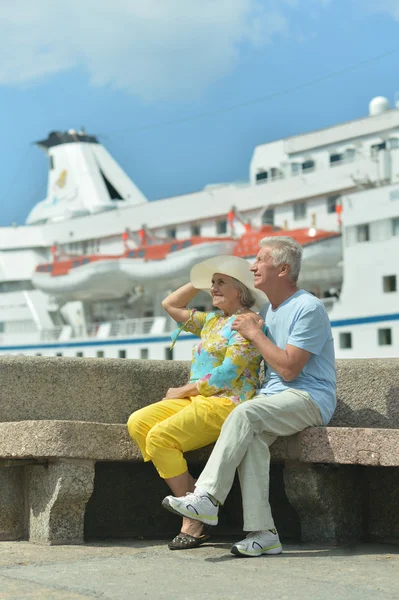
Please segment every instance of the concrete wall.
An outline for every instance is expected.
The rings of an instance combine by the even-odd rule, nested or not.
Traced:
[[[85,359],[5,356],[0,358],[0,422],[36,420],[67,420],[106,423],[124,423],[131,412],[142,406],[160,400],[168,388],[184,384],[189,374],[189,363],[172,361],[133,361],[113,359]],[[302,540],[343,540],[347,537],[384,540],[399,539],[399,514],[398,469],[389,467],[302,465],[298,467],[273,463],[271,471],[271,502],[277,526],[283,539],[299,540],[302,532]],[[50,461],[47,467],[38,466],[26,467],[31,495],[30,528],[32,541],[52,542],[41,518],[51,503],[45,503],[41,489],[43,477],[54,484],[64,479],[66,470],[70,473],[70,481],[76,483],[75,488],[67,481],[64,487],[66,507],[75,502],[82,522],[69,534],[67,543],[77,539],[84,527],[86,540],[99,537],[170,536],[178,531],[179,520],[162,509],[159,502],[167,492],[166,484],[158,477],[152,463],[123,462],[97,462],[94,471],[94,461]],[[381,360],[354,360],[338,361],[338,408],[331,424],[336,427],[399,428],[399,359]],[[3,539],[15,539],[23,534],[24,521],[9,508],[23,497],[22,467],[15,467],[12,472],[6,463],[0,473],[3,482],[0,504],[7,513],[6,524],[13,532]],[[242,520],[240,492],[236,482],[221,515],[220,523],[214,534],[240,534]],[[63,511],[56,518],[58,529],[63,533],[66,520]],[[293,507],[294,499],[299,513],[302,507],[311,514],[309,524]],[[203,465],[196,461],[189,466],[194,476],[200,472]],[[85,493],[81,495],[82,481],[86,481]],[[329,537],[325,535],[326,524],[330,524]],[[334,516],[333,525],[328,521],[330,513]],[[336,505],[332,513],[330,505],[333,500]],[[13,487],[7,482],[11,475]],[[317,519],[319,525],[316,531],[314,525]]]
[[[168,388],[182,385],[187,382],[189,374],[189,363],[181,361],[160,361],[37,357],[24,357],[2,356],[0,360],[0,422],[31,420],[75,420],[108,423],[124,423],[133,410],[160,400]],[[330,425],[337,426],[388,428],[399,428],[399,359],[375,359],[371,360],[337,360],[337,386],[338,408]]]

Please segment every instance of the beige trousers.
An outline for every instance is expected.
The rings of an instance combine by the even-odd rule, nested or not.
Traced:
[[[274,523],[269,502],[269,487],[270,447],[278,436],[289,436],[301,431],[309,426],[319,426],[323,424],[319,409],[308,393],[290,388],[284,392],[270,396],[258,395],[238,406],[226,419],[213,451],[196,485],[210,494],[223,504],[233,484],[236,468],[238,470],[242,494],[244,522],[244,531],[256,531],[274,529]]]

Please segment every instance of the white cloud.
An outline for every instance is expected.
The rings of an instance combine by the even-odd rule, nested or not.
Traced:
[[[128,91],[149,101],[194,96],[235,67],[241,49],[245,44],[257,47],[270,43],[277,36],[288,36],[290,32],[290,14],[309,2],[324,5],[329,0],[69,0],[65,2],[54,0],[0,0],[0,85],[18,85],[40,81],[44,77],[75,68],[85,69],[93,85],[108,85]]]

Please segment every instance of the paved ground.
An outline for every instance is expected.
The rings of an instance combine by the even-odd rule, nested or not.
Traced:
[[[239,599],[308,600],[387,600],[399,598],[399,546],[377,545],[362,545],[352,549],[287,545],[281,556],[241,559],[229,554],[230,542],[210,543],[198,549],[187,551],[169,551],[163,541],[124,541],[109,543],[58,547],[36,546],[23,542],[0,542],[0,600],[80,600],[91,598],[118,600],[132,599],[177,600]]]

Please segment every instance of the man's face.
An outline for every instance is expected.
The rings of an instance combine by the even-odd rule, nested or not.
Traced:
[[[274,263],[268,247],[264,247],[259,250],[255,261],[250,269],[254,275],[254,286],[268,294],[268,291],[273,291],[278,284],[282,270],[282,265],[276,267]]]

